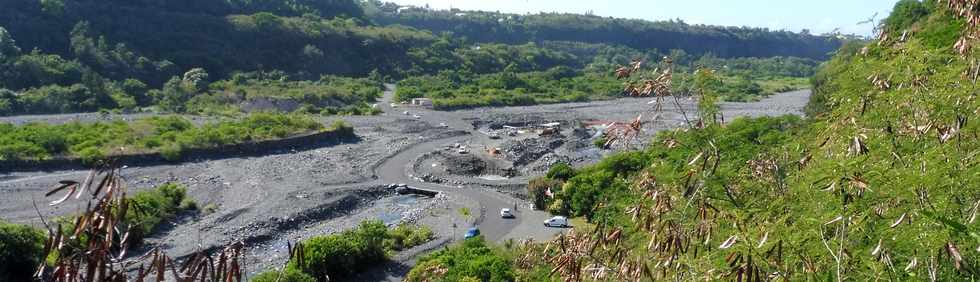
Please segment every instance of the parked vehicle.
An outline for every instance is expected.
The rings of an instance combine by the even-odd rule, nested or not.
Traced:
[[[465,239],[473,238],[478,236],[480,235],[480,231],[479,229],[474,227],[475,228],[471,228],[465,233],[464,238]]]
[[[501,218],[515,218],[515,216],[509,208],[503,208],[502,210],[501,208],[500,214]]]
[[[403,114],[406,115],[410,115],[410,112],[408,111],[404,111]]]
[[[441,128],[446,128],[449,126],[445,123],[440,123],[439,126]]]
[[[566,217],[562,216],[556,216],[544,221],[544,226],[549,227],[569,227],[568,220]]]

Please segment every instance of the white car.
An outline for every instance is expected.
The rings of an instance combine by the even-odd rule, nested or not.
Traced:
[[[544,226],[549,227],[567,227],[569,226],[567,217],[562,216],[556,216],[544,221]]]
[[[408,111],[404,111],[403,114],[406,115],[410,115],[410,112]]]
[[[445,123],[440,123],[439,126],[441,128],[446,128],[449,126]]]
[[[417,115],[413,115],[413,118],[418,119],[422,118],[420,117],[422,116],[415,114]]]
[[[501,218],[515,218],[515,216],[509,208],[503,208],[502,210],[501,208],[500,214]]]

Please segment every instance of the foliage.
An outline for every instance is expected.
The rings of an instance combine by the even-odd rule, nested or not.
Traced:
[[[336,234],[311,238],[303,243],[301,257],[292,257],[286,271],[299,270],[321,281],[341,279],[374,266],[387,258],[387,254],[420,245],[432,239],[433,234],[431,230],[423,226],[401,225],[390,230],[379,220],[363,221],[357,228]]]
[[[407,99],[411,97],[427,97],[433,99],[434,107],[438,109],[455,109],[468,107],[529,105],[546,103],[581,102],[596,99],[607,99],[619,96],[622,88],[621,83],[612,77],[599,74],[589,74],[577,75],[566,68],[557,67],[541,72],[516,73],[508,71],[492,74],[476,75],[447,71],[438,75],[414,77],[399,81],[396,99]]]
[[[78,200],[84,193],[89,201],[84,210],[74,217],[60,219],[56,229],[49,229],[42,252],[38,257],[48,258],[46,263],[38,265],[37,275],[31,280],[74,281],[126,281],[131,274],[117,265],[117,259],[125,256],[127,249],[142,242],[141,227],[134,224],[126,224],[131,207],[140,208],[127,198],[126,186],[123,182],[119,169],[111,166],[101,166],[92,170],[85,181],[63,180],[44,196],[61,194],[60,199],[53,201],[51,205],[62,204],[73,198]],[[178,271],[175,261],[157,248],[151,250],[145,255],[132,258],[132,262],[150,266],[142,271],[136,281],[152,276],[151,280],[160,282],[166,281],[168,276],[180,280],[241,281],[244,243],[238,242],[229,245],[212,256],[200,249],[187,256],[187,263]],[[140,198],[140,205],[157,204],[161,207],[173,202],[183,194],[183,190],[176,187],[160,189],[161,197]]]
[[[462,244],[441,250],[421,258],[405,279],[407,281],[514,281],[515,274],[506,256],[502,251],[493,249],[488,246],[482,237],[467,239]]]
[[[29,281],[37,267],[42,262],[45,234],[41,231],[29,226],[10,223],[0,220],[0,280],[5,281]]]
[[[308,113],[334,115],[334,114],[351,115],[374,114],[379,113],[370,106],[381,96],[382,86],[377,82],[364,79],[324,76],[317,81],[285,81],[285,75],[276,80],[274,74],[254,73],[244,74],[240,73],[227,80],[219,81],[211,84],[209,93],[196,96],[187,102],[188,112],[205,113],[221,111],[222,108],[231,107],[233,111],[275,110],[280,111],[298,111]],[[249,106],[237,106],[244,104]]]
[[[85,49],[98,51],[101,55],[80,57],[107,59],[100,62],[114,62],[106,66],[132,66],[138,69],[155,69],[159,62],[171,62],[176,68],[167,72],[202,68],[207,69],[214,78],[221,79],[235,71],[284,70],[294,73],[368,74],[375,65],[388,65],[389,53],[403,54],[407,48],[430,39],[430,34],[403,27],[383,27],[366,25],[361,17],[363,13],[356,1],[346,0],[322,1],[303,0],[291,1],[212,0],[196,1],[93,1],[61,0],[61,13],[55,17],[45,11],[44,1],[17,0],[4,7],[8,13],[0,17],[0,26],[5,26],[22,46],[37,46],[41,51],[70,55],[59,52],[70,45],[96,47]],[[306,46],[337,52],[321,52],[323,57],[309,57]],[[103,76],[118,79],[112,72],[101,73],[102,64],[92,64]],[[133,75],[129,76],[149,83],[149,77]],[[152,84],[156,88],[170,76],[166,76]],[[141,54],[150,54],[154,57],[167,59],[158,61]],[[75,29],[80,22],[85,23],[85,29]],[[90,40],[75,40],[82,35]],[[115,70],[128,69],[109,67]]]
[[[900,33],[910,27],[915,23],[919,21],[930,13],[930,8],[928,7],[931,3],[928,4],[918,0],[900,0],[895,5],[890,15],[884,20],[884,24],[888,29],[889,32],[895,32]]]
[[[324,129],[322,124],[306,116],[290,114],[257,113],[244,117],[239,120],[223,121],[196,126],[186,119],[174,116],[152,117],[128,123],[120,121],[88,123],[73,122],[61,125],[53,125],[34,123],[18,126],[7,123],[0,123],[0,159],[46,159],[56,157],[79,157],[92,161],[119,154],[147,152],[160,152],[169,159],[178,159],[182,150],[198,148],[209,148],[226,145],[282,138],[292,135],[306,133]],[[339,130],[343,134],[352,134],[351,129],[342,123],[334,125],[333,130]]]
[[[314,282],[317,280],[309,275],[295,269],[287,268],[281,273],[277,271],[267,271],[260,274],[252,278],[250,281],[255,282]]]
[[[424,75],[407,78],[399,82],[395,99],[402,101],[422,97],[432,98],[435,108],[447,110],[472,107],[509,106],[572,102],[609,99],[623,96],[623,83],[610,73],[599,70],[599,66],[611,66],[607,64],[595,65],[583,71],[576,71],[568,67],[558,66],[543,71],[517,72],[519,68],[512,64],[501,72],[481,74],[466,69],[459,71],[442,71],[435,75]],[[687,73],[689,66],[680,66],[675,76],[677,93],[688,95],[701,95],[703,89],[726,101],[747,102],[779,92],[808,88],[803,77],[810,74],[815,67],[815,62],[793,66],[786,65],[804,59],[734,59],[730,60],[701,58],[710,65],[723,64],[726,68],[711,75],[711,83],[699,83],[697,70]],[[757,69],[765,69],[754,75],[746,74]]]
[[[548,178],[540,178],[529,181],[527,188],[528,192],[528,196],[533,204],[535,209],[540,210],[544,210],[548,208],[552,200],[548,195],[548,191],[556,192],[561,191],[562,180],[555,179],[550,177]]]
[[[556,180],[560,180],[564,181],[569,179],[575,175],[575,170],[568,164],[563,162],[559,162],[551,166],[546,174],[547,178]]]
[[[429,227],[422,225],[416,225],[402,224],[388,230],[384,242],[385,250],[400,251],[414,247],[425,243],[431,240],[434,235],[432,231]]]
[[[134,210],[127,214],[124,222],[130,225],[130,230],[140,230],[142,234],[150,234],[160,223],[173,217],[179,212],[188,209],[192,207],[192,200],[186,197],[186,188],[181,185],[173,183],[167,183],[150,190],[141,191],[134,194],[129,200],[130,207]]]

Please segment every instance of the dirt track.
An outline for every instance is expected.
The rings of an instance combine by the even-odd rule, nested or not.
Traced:
[[[520,185],[540,171],[523,166],[521,177],[503,180],[489,180],[466,176],[445,175],[446,184],[419,182],[416,163],[422,155],[459,143],[469,146],[472,154],[489,159],[479,148],[501,146],[506,143],[535,137],[521,136],[494,140],[485,135],[487,124],[521,122],[534,124],[549,122],[572,124],[583,120],[626,121],[645,113],[644,131],[634,146],[641,146],[655,131],[685,125],[685,119],[681,112],[694,117],[694,100],[680,99],[680,109],[669,98],[655,121],[650,111],[652,98],[627,98],[608,101],[522,107],[490,108],[446,112],[400,107],[393,109],[387,106],[392,96],[389,90],[380,104],[387,114],[370,117],[344,117],[362,139],[357,143],[257,157],[225,159],[146,167],[130,167],[122,170],[132,190],[146,189],[165,182],[183,183],[201,208],[214,212],[185,216],[163,227],[148,241],[176,257],[185,256],[199,247],[210,248],[241,239],[248,243],[249,254],[248,269],[251,273],[285,262],[285,240],[297,240],[350,228],[365,219],[379,218],[390,223],[415,220],[432,227],[439,237],[434,243],[406,253],[414,253],[457,238],[472,224],[477,224],[489,240],[532,237],[545,239],[560,231],[539,227],[548,214],[528,210],[525,202],[509,196],[520,191]],[[0,174],[0,219],[40,225],[31,201],[36,201],[44,217],[74,214],[81,206],[48,207],[42,194],[59,180],[85,178],[85,171],[38,171]],[[723,107],[726,119],[743,116],[799,114],[809,95],[808,90],[774,95],[757,103],[725,103]],[[569,157],[578,165],[590,164],[610,152],[588,147],[589,141],[575,136],[571,125],[562,132],[564,144],[531,163],[544,165],[549,157]],[[143,115],[102,116],[95,114],[1,117],[0,122],[63,122],[73,120],[84,122],[109,118],[132,119]],[[447,192],[435,199],[418,199],[395,195],[380,187],[390,183],[407,183],[417,187]],[[389,273],[368,280],[397,279],[412,256],[400,255]],[[516,203],[521,205],[516,220],[504,220],[495,215],[501,207],[512,207]],[[461,215],[458,210],[465,207],[474,212],[471,216]],[[418,119],[401,114],[404,110],[420,115]],[[335,118],[323,118],[324,123],[332,122]]]

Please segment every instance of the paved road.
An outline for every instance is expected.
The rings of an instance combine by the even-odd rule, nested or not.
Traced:
[[[447,112],[439,112],[410,107],[391,108],[390,104],[393,99],[393,86],[388,85],[389,90],[385,92],[380,105],[381,109],[390,114],[402,114],[406,110],[410,112],[410,116],[416,114],[421,115],[419,119],[432,125],[444,123],[451,128],[472,133],[471,135],[446,138],[421,143],[402,151],[386,160],[376,169],[375,173],[384,183],[404,183],[419,188],[461,195],[480,203],[481,211],[472,211],[474,216],[478,217],[477,224],[481,232],[488,241],[500,241],[512,238],[534,237],[538,239],[548,238],[561,231],[560,229],[549,229],[544,227],[542,222],[551,216],[545,212],[532,210],[525,206],[517,208],[515,219],[504,219],[499,216],[500,208],[514,208],[515,203],[520,201],[505,194],[494,191],[472,187],[454,187],[438,184],[421,182],[410,176],[412,165],[419,156],[433,151],[440,150],[445,146],[455,143],[464,143],[465,141],[485,137],[472,129],[469,124],[461,120],[449,117]],[[460,230],[466,230],[468,226],[460,226]]]

